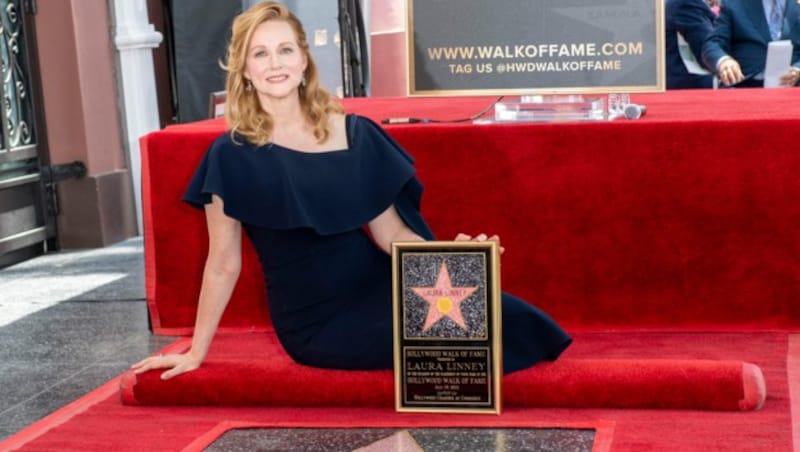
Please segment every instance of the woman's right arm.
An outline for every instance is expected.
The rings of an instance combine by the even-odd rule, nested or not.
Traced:
[[[223,200],[216,195],[212,195],[212,202],[205,207],[209,240],[209,250],[204,269],[193,338],[190,350],[182,354],[149,357],[133,365],[132,369],[137,373],[160,368],[168,370],[161,375],[161,379],[168,379],[185,372],[198,368],[205,358],[220,320],[232,293],[241,270],[241,225],[238,221],[227,216],[223,210]]]

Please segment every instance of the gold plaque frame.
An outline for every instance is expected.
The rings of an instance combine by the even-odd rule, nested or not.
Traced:
[[[396,242],[392,244],[395,405],[399,412],[501,413],[502,355],[501,295],[499,269],[499,248],[496,242],[446,241]]]

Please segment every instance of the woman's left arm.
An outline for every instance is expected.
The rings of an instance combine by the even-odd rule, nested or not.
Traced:
[[[422,241],[426,240],[414,232],[407,226],[398,213],[394,205],[392,205],[371,221],[368,224],[373,239],[380,248],[386,252],[391,254],[391,243],[397,241]]]
[[[373,239],[380,248],[389,254],[391,253],[391,243],[397,241],[424,241],[425,239],[412,231],[404,222],[393,205],[368,223]],[[463,233],[459,233],[454,240],[459,241],[497,241],[501,255],[505,249],[500,245],[500,238],[496,235],[491,236],[481,233],[474,237]]]

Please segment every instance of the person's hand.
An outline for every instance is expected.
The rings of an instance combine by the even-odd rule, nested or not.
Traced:
[[[721,82],[725,85],[730,86],[739,83],[745,79],[744,75],[741,70],[739,63],[734,58],[725,58],[720,64],[718,70],[718,74]]]
[[[195,358],[188,353],[181,354],[158,355],[147,358],[132,365],[131,369],[137,374],[143,373],[150,370],[157,369],[169,369],[161,374],[161,380],[167,380],[180,374],[197,369],[201,365],[201,360]]]
[[[489,240],[497,242],[500,253],[502,256],[504,249],[500,244],[500,239],[498,235],[494,235],[490,237],[483,233],[481,233],[474,237],[463,233],[459,233],[455,238],[455,241],[476,241],[480,242]]]
[[[786,86],[791,87],[796,85],[800,79],[800,70],[794,67],[790,67],[788,71],[780,77],[780,82],[779,80],[781,86]]]

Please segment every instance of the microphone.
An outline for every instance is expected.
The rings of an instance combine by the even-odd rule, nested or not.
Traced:
[[[409,117],[393,117],[391,118],[385,118],[381,120],[381,124],[410,124],[430,122],[426,119]]]
[[[626,119],[638,119],[645,115],[647,108],[643,105],[633,104],[629,104],[625,106],[623,113]]]

